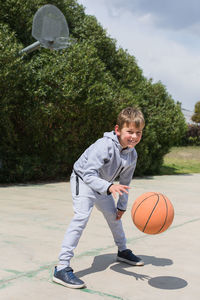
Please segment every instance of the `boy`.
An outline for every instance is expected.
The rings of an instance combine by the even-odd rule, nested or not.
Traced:
[[[76,247],[83,231],[87,223],[94,205],[102,212],[112,232],[115,243],[118,248],[117,261],[122,261],[132,265],[140,266],[144,265],[143,261],[132,253],[132,251],[126,248],[126,240],[122,225],[121,218],[125,211],[127,206],[129,185],[136,167],[137,153],[134,147],[140,142],[145,122],[142,112],[135,108],[129,107],[122,110],[118,116],[117,123],[114,131],[105,133],[103,137],[99,139],[86,150],[75,163],[73,171],[70,180],[73,200],[74,216],[65,235],[59,259],[59,263],[55,269],[53,279],[56,282],[71,288],[81,288],[85,286],[84,282],[75,276],[69,262],[73,256],[73,251]],[[119,193],[119,198],[116,206],[113,197],[115,198]],[[119,184],[112,183],[118,176]]]

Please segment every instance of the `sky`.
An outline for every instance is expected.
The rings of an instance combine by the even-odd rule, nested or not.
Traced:
[[[145,77],[153,79],[153,82],[161,81],[174,100],[182,103],[182,108],[193,111],[196,102],[200,101],[200,0],[78,0],[78,3],[85,7],[85,13],[96,17],[98,21],[107,32],[108,36],[116,40],[118,47],[121,47],[136,58],[137,63],[142,70]]]

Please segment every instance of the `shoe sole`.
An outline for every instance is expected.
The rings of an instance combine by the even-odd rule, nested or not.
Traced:
[[[124,262],[131,265],[138,266],[144,266],[144,262],[142,261],[136,262],[128,260],[129,259],[122,258],[118,256],[117,257],[117,261],[122,262]]]
[[[84,283],[79,285],[75,285],[67,283],[53,276],[53,281],[66,287],[74,289],[80,289],[87,286],[84,285],[86,284]]]

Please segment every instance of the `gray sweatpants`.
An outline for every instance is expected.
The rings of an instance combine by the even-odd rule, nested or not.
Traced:
[[[125,235],[123,229],[121,220],[116,220],[116,207],[115,202],[112,195],[100,195],[94,191],[87,185],[73,172],[70,179],[71,187],[73,202],[74,216],[65,234],[61,250],[59,257],[59,265],[68,266],[70,265],[70,261],[74,254],[74,250],[78,243],[83,231],[86,226],[90,216],[92,210],[94,205],[102,212],[111,230],[115,243],[117,246],[119,251],[126,250],[126,240]]]

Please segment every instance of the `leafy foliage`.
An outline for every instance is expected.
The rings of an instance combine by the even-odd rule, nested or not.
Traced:
[[[117,49],[115,40],[111,39],[94,17],[85,15],[83,7],[74,0],[62,0],[48,1],[48,3],[56,5],[64,14],[68,22],[71,36],[76,39],[76,43],[65,50],[59,51],[52,51],[45,49],[27,55],[19,56],[19,50],[34,42],[31,33],[32,20],[37,9],[46,3],[46,1],[36,0],[31,1],[25,0],[16,1],[10,0],[5,1],[1,0],[0,25],[0,45],[1,49],[0,64],[1,69],[0,78],[1,99],[0,104],[0,178],[1,182],[14,182],[57,178],[70,175],[73,164],[85,149],[106,131],[112,130],[118,113],[123,108],[130,105],[138,105],[144,113],[146,121],[143,140],[137,147],[139,157],[136,174],[139,175],[156,173],[160,167],[164,156],[172,145],[176,144],[185,132],[185,122],[180,107],[168,94],[161,82],[153,83],[145,78],[137,64],[135,58],[122,49]]]
[[[182,145],[193,145],[200,146],[200,125],[194,124],[188,124],[187,132],[186,133],[184,137],[183,138]]]
[[[195,106],[195,112],[193,116],[192,117],[192,121],[196,123],[200,123],[200,101],[196,103]]]

